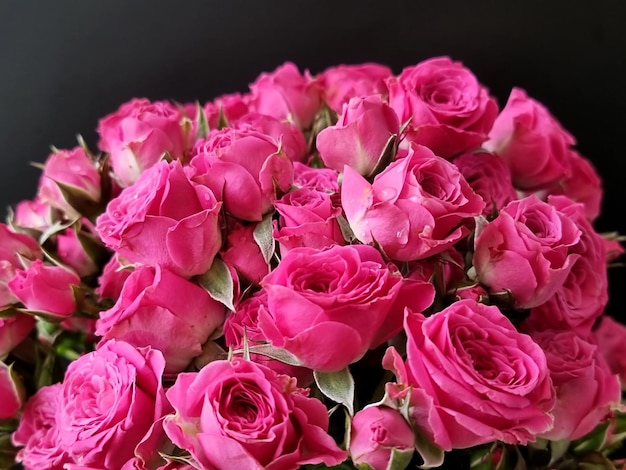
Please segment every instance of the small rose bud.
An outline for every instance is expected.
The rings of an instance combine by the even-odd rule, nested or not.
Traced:
[[[384,470],[390,467],[390,462],[394,459],[395,468],[405,468],[410,461],[414,451],[414,435],[408,423],[398,411],[384,406],[371,406],[357,412],[352,421],[352,427],[349,451],[353,462],[358,467],[364,464],[368,465],[374,470]]]

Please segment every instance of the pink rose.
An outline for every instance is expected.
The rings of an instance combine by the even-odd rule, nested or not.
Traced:
[[[297,187],[304,187],[319,191],[322,191],[332,193],[337,193],[340,191],[338,181],[338,172],[328,168],[314,168],[299,162],[294,162],[294,185]]]
[[[69,228],[56,235],[57,254],[61,262],[73,269],[80,277],[85,277],[96,273],[99,269],[94,261],[87,252],[84,246],[78,236],[75,228]]]
[[[293,179],[293,165],[291,159],[281,150],[280,141],[271,136],[260,132],[248,124],[239,128],[227,128],[209,133],[208,139],[197,141],[190,166],[194,181],[207,186],[223,202],[225,210],[234,217],[250,221],[260,221],[265,213],[272,209],[272,202],[290,189]]]
[[[473,263],[480,283],[487,287],[491,293],[511,293],[515,308],[532,308],[544,303],[562,287],[574,264],[580,256],[572,251],[572,247],[578,244],[582,232],[569,217],[553,206],[541,201],[533,195],[520,200],[513,201],[500,211],[499,215],[491,222],[487,224],[477,233]]]
[[[250,106],[255,112],[272,116],[282,120],[288,120],[303,130],[309,128],[320,106],[321,102],[320,95],[321,90],[318,84],[307,75],[303,76],[293,63],[287,62],[270,73],[262,73],[250,87],[252,95]]]
[[[105,212],[97,220],[97,230],[104,244],[132,262],[154,266],[161,265],[184,277],[188,277],[206,272],[210,267],[216,254],[221,246],[222,240],[218,221],[221,205],[209,189],[188,179],[179,161],[168,163],[163,160],[142,174],[135,184],[123,190],[118,197],[110,201]]]
[[[45,202],[39,196],[34,200],[24,200],[17,204],[15,211],[14,224],[19,227],[27,228],[43,232],[53,225],[60,216],[59,211]]]
[[[288,193],[274,204],[280,216],[274,230],[273,237],[279,242],[283,256],[291,249],[298,247],[307,247],[321,249],[336,244],[344,245],[345,243],[337,218],[341,213],[341,207],[334,207],[331,197],[328,193],[313,190],[306,188],[300,188]]]
[[[541,435],[542,438],[553,440],[575,440],[590,432],[602,421],[608,418],[610,409],[619,403],[621,394],[618,378],[612,374],[607,364],[597,348],[572,331],[547,330],[537,333],[530,333],[533,339],[546,353],[547,364],[556,394],[556,403],[552,413],[554,417],[554,427]]]
[[[536,439],[537,435],[551,429],[553,419],[550,413],[554,405],[555,399],[545,355],[542,350],[529,336],[519,333],[507,318],[496,307],[479,304],[471,300],[462,300],[427,318],[407,310],[405,320],[405,331],[407,335],[407,356],[405,364],[394,348],[388,350],[383,362],[385,367],[394,370],[400,389],[410,387],[409,415],[418,432],[431,443],[446,451],[499,441],[511,444],[525,444]]]
[[[323,99],[334,112],[340,113],[344,104],[348,102],[351,98],[377,94],[386,95],[388,92],[385,80],[393,75],[391,71],[387,66],[374,63],[367,63],[355,65],[342,65],[328,68],[318,75],[317,79],[323,90]]]
[[[271,137],[281,151],[293,162],[299,162],[305,159],[307,152],[307,144],[304,134],[293,124],[287,121],[281,121],[271,116],[260,114],[248,113],[231,126],[231,128],[240,130],[244,133],[251,132],[258,132]]]
[[[122,105],[116,112],[100,120],[98,127],[98,131],[100,138],[99,147],[110,154],[110,162],[114,173],[125,186],[129,186],[138,178],[141,173],[155,164],[167,153],[174,159],[183,159],[191,146],[191,123],[187,122],[183,113],[175,106],[167,102],[151,102],[146,99],[134,99]]]
[[[43,314],[47,318],[53,318],[62,319],[71,316],[76,310],[76,301],[74,293],[74,289],[79,286],[81,281],[77,274],[68,269],[57,266],[44,265],[41,260],[35,260],[27,269],[17,271],[14,277],[7,285],[12,294],[30,311]]]
[[[101,193],[100,175],[93,158],[88,155],[82,147],[77,147],[71,150],[58,150],[51,154],[45,163],[44,169],[39,184],[38,194],[41,200],[65,213],[70,218],[78,218],[82,208],[79,204],[89,204],[93,206],[100,201]]]
[[[178,447],[189,451],[202,468],[212,468],[224,470],[233,468],[279,470],[295,469],[306,464],[322,463],[331,466],[341,463],[347,456],[327,433],[328,417],[326,408],[319,400],[308,397],[308,391],[297,387],[294,379],[284,375],[279,375],[263,365],[239,359],[231,361],[213,361],[196,373],[184,373],[179,375],[174,385],[168,390],[167,396],[177,413],[165,418],[164,427],[167,434]]]
[[[554,195],[564,195],[571,199],[584,205],[586,218],[591,221],[595,220],[600,213],[602,197],[602,182],[591,162],[572,150],[569,159],[569,171],[564,179],[560,181],[558,185],[549,190],[549,194]]]
[[[59,407],[56,416],[59,440],[63,449],[77,462],[88,467],[116,470],[121,468],[125,462],[134,456],[134,448],[139,443],[155,421],[170,411],[161,383],[165,362],[159,350],[148,348],[137,349],[124,341],[110,341],[103,344],[95,351],[87,354],[72,362],[67,368],[62,386]]]
[[[18,301],[17,297],[8,289],[7,284],[15,275],[17,270],[23,268],[22,260],[34,260],[43,257],[39,244],[32,238],[28,235],[14,232],[5,224],[0,223],[0,310]]]
[[[0,359],[4,359],[10,352],[28,336],[35,326],[36,321],[34,316],[22,313],[16,313],[17,314],[8,317],[0,318]]]
[[[533,308],[527,322],[533,325],[534,329],[544,329],[548,328],[573,330],[585,338],[590,331],[595,321],[602,313],[608,301],[608,287],[606,253],[606,248],[603,237],[597,234],[586,217],[584,206],[575,202],[564,196],[550,196],[548,202],[575,224],[580,231],[580,241],[569,249],[569,253],[578,255],[563,283],[547,301]]]
[[[509,168],[503,159],[487,152],[477,152],[475,153],[466,153],[455,159],[454,163],[458,168],[460,172],[475,192],[482,197],[486,204],[482,214],[486,217],[495,217],[501,208],[505,206],[510,202],[517,199],[517,194],[512,182]]]
[[[194,358],[202,353],[202,346],[223,322],[225,310],[222,304],[212,299],[203,288],[158,266],[154,268],[143,266],[133,271],[125,282],[117,302],[111,309],[101,312],[97,325],[96,335],[103,336],[103,341],[110,339],[118,339],[126,341],[137,347],[150,346],[160,350],[163,354],[167,363],[166,369],[168,373],[183,370]]]
[[[130,276],[132,269],[125,269],[120,262],[117,256],[113,255],[105,265],[99,278],[98,279],[98,286],[95,291],[102,299],[108,299],[117,300],[121,292],[125,280]]]
[[[447,57],[439,57],[426,60],[414,66],[405,68],[397,79],[389,79],[387,83],[389,90],[389,103],[399,116],[400,122],[404,123],[411,119],[407,140],[429,147],[439,156],[448,158],[465,151],[474,149],[486,140],[496,117],[498,109],[495,99],[489,96],[487,89],[480,84],[469,69]]]
[[[18,428],[12,436],[13,445],[24,446],[18,452],[16,460],[29,470],[39,469],[62,470],[65,464],[72,462],[72,460],[59,441],[59,431],[56,421],[56,415],[61,405],[62,384],[56,384],[40,388],[28,401],[24,407]]]
[[[232,126],[237,120],[249,113],[249,106],[250,96],[236,93],[219,96],[212,101],[207,103],[204,107],[204,111],[206,116],[208,125],[211,130],[220,128],[220,124],[223,120],[228,126]]]
[[[379,95],[362,97],[355,97],[345,104],[337,123],[322,130],[316,137],[316,146],[322,160],[326,166],[341,172],[346,164],[361,175],[369,176],[378,168],[379,162],[391,138],[399,134],[399,123],[395,112],[385,103]]]
[[[473,224],[473,218],[483,212],[484,201],[474,192],[455,166],[451,163],[434,155],[429,149],[420,145],[412,145],[405,156],[393,162],[375,177],[372,185],[349,167],[345,167],[341,196],[342,204],[348,221],[357,239],[364,243],[378,243],[390,258],[403,261],[422,259],[444,251],[470,233],[465,224]]]
[[[410,305],[421,311],[430,305],[434,297],[433,286],[425,282],[404,279],[393,265],[387,265],[378,251],[372,247],[363,245],[333,246],[327,249],[295,248],[283,257],[277,268],[262,280],[261,284],[268,296],[267,310],[259,310],[259,325],[266,338],[276,347],[282,348],[296,357],[303,366],[320,371],[337,371],[358,360],[369,350],[389,339],[401,330],[402,305]]]
[[[257,285],[263,277],[269,273],[270,267],[263,257],[259,246],[254,238],[254,231],[257,224],[244,225],[237,222],[229,229],[225,247],[220,253],[222,259],[228,264],[232,266],[246,278]]]
[[[622,389],[626,389],[626,326],[607,315],[603,315],[600,320],[597,326],[592,333],[591,338],[592,342],[598,346],[598,349],[605,359],[612,373],[619,375]]]
[[[497,154],[506,160],[511,170],[512,179],[516,187],[526,190],[536,190],[549,188],[557,185],[567,173],[571,161],[570,147],[575,144],[575,140],[558,122],[543,105],[529,97],[520,88],[514,88],[511,92],[506,106],[498,116],[489,135],[489,140],[483,145],[486,149]]]
[[[258,326],[259,310],[267,310],[267,292],[260,290],[237,305],[234,312],[227,316],[223,327],[226,346],[235,350],[244,348],[244,337],[246,337],[250,346],[268,341]],[[304,387],[310,385],[313,381],[313,375],[310,369],[290,365],[253,352],[250,357],[252,361],[265,365],[279,374],[288,375],[297,379],[299,386]]]
[[[393,458],[400,459],[408,465],[414,452],[414,445],[415,437],[411,428],[402,415],[397,410],[384,406],[369,406],[355,414],[352,420],[351,427],[349,450],[352,461],[356,466],[367,465],[373,470],[384,470],[388,469]]]
[[[24,392],[23,387],[19,378],[13,371],[12,366],[0,361],[0,419],[9,419],[15,416],[21,407],[24,401]]]

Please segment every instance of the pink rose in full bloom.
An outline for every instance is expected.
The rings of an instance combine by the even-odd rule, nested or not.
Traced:
[[[558,122],[543,105],[526,95],[525,91],[515,87],[511,92],[506,106],[498,116],[489,135],[489,140],[483,145],[486,149],[497,154],[506,160],[511,170],[513,182],[517,188],[531,191],[549,188],[558,184],[568,172],[571,158],[570,147],[575,144],[575,140]]]
[[[323,89],[322,95],[324,100],[335,112],[340,113],[344,104],[348,102],[351,98],[378,94],[383,95],[387,95],[388,91],[385,82],[392,74],[391,70],[386,66],[374,63],[364,63],[366,64],[342,65],[328,68],[318,75],[317,79],[320,85]]]
[[[74,207],[63,192],[64,191],[73,197],[94,204],[100,201],[101,193],[100,175],[93,158],[88,155],[82,147],[77,147],[71,150],[58,150],[51,154],[45,162],[44,169],[39,184],[38,195],[42,201],[63,212],[70,218],[76,218],[80,215],[77,207]]]
[[[176,161],[169,164],[163,160],[142,174],[135,184],[123,190],[119,196],[109,202],[105,213],[97,218],[97,231],[104,243],[132,263],[139,263],[153,266],[161,265],[184,277],[201,274],[208,270],[222,243],[218,220],[221,206],[209,188],[188,179],[180,162]]]
[[[591,338],[592,342],[597,345],[600,352],[607,362],[612,373],[619,375],[622,389],[626,389],[626,326],[607,315],[603,315],[600,320],[597,326],[592,333]]]
[[[555,207],[538,199],[534,195],[514,201],[507,205],[492,222],[485,225],[476,237],[473,263],[480,283],[487,287],[491,293],[502,293],[507,292],[511,294],[516,308],[532,308],[544,303],[562,287],[574,264],[580,256],[571,249],[580,242],[581,231],[568,215],[561,212]]]
[[[602,181],[590,161],[576,152],[571,150],[569,160],[569,171],[564,179],[556,186],[549,190],[549,194],[554,195],[562,194],[575,201],[584,205],[586,218],[591,221],[595,220],[600,213],[602,198]]]
[[[334,206],[330,194],[305,188],[300,188],[288,193],[274,204],[280,216],[274,230],[274,238],[279,242],[283,256],[291,249],[298,247],[307,247],[321,249],[336,244],[344,245],[345,243],[337,218],[341,213],[341,208]]]
[[[293,164],[290,158],[281,147],[280,141],[273,136],[259,131],[253,126],[247,124],[236,128],[227,128],[211,132],[207,138],[196,142],[189,168],[194,181],[207,186],[223,204],[226,211],[233,216],[247,221],[260,221],[265,213],[272,209],[272,202],[290,189],[293,179]]]
[[[35,317],[31,315],[23,313],[16,313],[16,314],[8,317],[0,318],[0,359],[4,359],[11,351],[15,347],[23,341],[28,336],[35,326],[36,322]]]
[[[474,192],[454,164],[434,155],[427,147],[413,144],[406,155],[393,162],[377,175],[371,184],[349,167],[345,167],[341,195],[342,205],[349,223],[357,239],[364,243],[378,243],[389,257],[396,260],[407,261],[422,259],[444,251],[470,232],[464,224],[472,223],[475,216],[481,214],[485,205],[481,197]]]
[[[332,193],[338,193],[340,190],[338,182],[339,173],[337,171],[327,168],[314,168],[299,162],[294,162],[294,186],[299,187],[304,187],[320,191]]]
[[[373,470],[387,470],[392,459],[392,451],[395,455],[395,459],[400,459],[400,454],[407,465],[413,455],[415,437],[411,428],[401,413],[394,409],[384,406],[369,406],[356,413],[352,420],[351,427],[349,450],[352,461],[356,466],[366,464]]]
[[[7,283],[15,276],[16,271],[23,268],[21,260],[31,260],[40,259],[43,255],[40,247],[36,240],[25,234],[13,232],[7,225],[0,223],[0,310],[19,301],[7,286]]]
[[[389,88],[389,104],[397,113],[402,124],[411,119],[406,140],[430,147],[435,154],[445,158],[449,158],[462,152],[474,149],[486,140],[498,112],[497,104],[494,98],[490,97],[487,89],[480,84],[469,69],[447,57],[439,57],[426,60],[414,66],[405,68],[398,77],[386,81]]]
[[[550,298],[543,303],[533,308],[529,318],[525,321],[531,325],[534,330],[550,328],[576,331],[580,336],[587,337],[595,321],[602,313],[608,301],[608,284],[605,239],[595,231],[587,219],[584,206],[575,202],[564,196],[550,196],[548,202],[575,224],[580,231],[580,239],[578,243],[570,247],[569,253],[578,255],[563,283]]]
[[[308,391],[297,387],[294,379],[284,375],[279,375],[265,366],[236,358],[232,361],[219,360],[209,363],[197,373],[184,373],[179,375],[175,383],[167,392],[167,397],[177,412],[166,417],[164,423],[165,432],[177,446],[188,451],[201,467],[222,470],[237,468],[245,469],[290,470],[306,464],[323,463],[329,466],[340,464],[346,457],[346,453],[339,448],[328,433],[328,417],[326,408],[321,401],[308,397]]]
[[[475,153],[466,153],[455,159],[454,163],[469,184],[476,193],[482,197],[486,204],[482,214],[486,217],[493,217],[505,206],[510,202],[517,199],[517,194],[512,182],[509,168],[503,159],[487,152],[477,152]]]
[[[522,445],[535,440],[538,435],[551,429],[553,419],[550,413],[556,401],[545,356],[542,350],[529,336],[519,333],[508,319],[494,306],[486,306],[471,300],[462,300],[427,318],[407,309],[405,323],[407,357],[405,364],[394,348],[389,348],[382,364],[395,372],[399,385],[388,387],[388,392],[393,389],[396,398],[405,398],[410,386],[409,416],[413,425],[424,438],[444,450],[465,448],[496,441]]]
[[[223,327],[226,346],[235,350],[242,349],[244,345],[244,337],[250,346],[268,342],[258,325],[259,311],[267,309],[267,294],[264,290],[260,290],[237,305],[234,312],[227,316]],[[299,386],[304,387],[310,385],[313,381],[313,374],[311,370],[303,367],[294,366],[275,360],[263,355],[251,353],[251,361],[265,365],[279,374],[288,375],[297,379]]]
[[[12,370],[12,366],[0,361],[0,419],[9,419],[15,416],[22,405],[24,400],[24,391],[21,382],[16,374]]]
[[[35,260],[29,267],[23,270],[18,270],[13,278],[7,285],[12,294],[23,303],[26,309],[35,312],[40,312],[48,318],[66,318],[72,315],[76,310],[76,301],[73,289],[80,285],[80,279],[76,273],[63,267],[46,265],[40,260]]]
[[[316,146],[322,160],[326,166],[340,172],[343,171],[345,165],[349,166],[361,175],[368,176],[376,169],[385,149],[391,138],[399,134],[399,123],[395,112],[385,103],[379,95],[362,97],[355,97],[345,104],[336,124],[323,129],[316,137]]]
[[[255,112],[272,116],[282,120],[288,120],[303,130],[310,126],[321,104],[321,90],[319,84],[307,75],[303,76],[293,63],[287,62],[270,73],[262,73],[250,87],[252,96],[250,108]]]
[[[276,347],[283,348],[297,358],[303,366],[320,371],[337,371],[360,359],[368,349],[376,347],[399,332],[402,327],[402,305],[410,305],[420,312],[431,304],[434,297],[434,289],[429,283],[403,278],[393,265],[387,265],[378,251],[372,247],[364,245],[334,246],[326,249],[296,248],[283,257],[278,267],[262,280],[261,284],[267,293],[267,310],[259,310],[259,325],[266,338]]]
[[[263,277],[269,273],[270,269],[268,262],[264,259],[259,246],[254,238],[254,232],[256,224],[245,225],[237,222],[229,229],[227,237],[226,245],[220,254],[224,262],[232,266],[240,273],[249,280],[257,285]]]
[[[165,396],[161,383],[165,362],[159,350],[148,348],[138,349],[123,341],[110,341],[103,344],[95,351],[87,354],[72,362],[66,370],[56,415],[56,424],[60,445],[76,462],[89,468],[119,470],[134,454],[134,449],[155,422],[171,410]]]
[[[103,336],[103,341],[110,339],[118,339],[126,341],[137,347],[151,346],[160,350],[165,357],[167,372],[177,372],[185,368],[193,358],[202,353],[202,346],[213,332],[223,323],[225,311],[224,306],[211,298],[207,292],[196,284],[186,280],[163,268],[142,266],[133,271],[125,282],[117,302],[111,309],[101,312],[97,325],[96,334]]]
[[[546,330],[541,332],[532,332],[531,336],[536,343],[540,345],[546,355],[548,368],[556,393],[556,403],[552,413],[554,417],[554,427],[540,436],[546,439],[553,440],[575,440],[590,432],[602,421],[608,418],[610,410],[620,402],[621,392],[617,376],[613,374],[596,346],[588,342],[572,331]]]
[[[123,105],[115,112],[100,120],[98,127],[98,131],[100,138],[98,145],[104,151],[110,153],[110,162],[114,173],[125,186],[129,186],[138,178],[141,173],[155,164],[167,153],[174,159],[183,159],[191,146],[191,127],[190,123],[185,124],[185,117],[179,108],[167,102],[162,101],[152,102],[146,99],[133,99]]]
[[[16,461],[20,463],[28,470],[44,469],[57,470],[63,470],[65,464],[73,461],[59,441],[59,431],[56,420],[56,414],[61,405],[62,384],[56,384],[40,388],[28,401],[24,407],[18,428],[12,436],[13,444],[21,448],[16,457]]]

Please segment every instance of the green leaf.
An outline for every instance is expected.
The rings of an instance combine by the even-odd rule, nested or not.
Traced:
[[[289,365],[298,366],[302,365],[296,357],[292,355],[288,352],[282,349],[274,347],[270,344],[261,344],[259,345],[249,346],[248,349],[249,353],[257,354],[262,355]]]
[[[209,127],[206,115],[203,108],[199,102],[196,102],[196,115],[195,119],[197,124],[197,130],[195,138],[198,140],[206,138],[209,132]]]
[[[571,449],[574,454],[581,455],[596,451],[600,451],[604,446],[607,441],[611,421],[609,420],[599,424],[596,428],[586,435],[579,439],[572,442]]]
[[[391,457],[386,470],[403,470],[407,468],[412,458],[414,453],[413,449],[409,450],[401,450],[393,448],[391,453]]]
[[[269,264],[275,252],[275,241],[273,237],[272,212],[264,216],[261,222],[258,222],[253,232],[253,238],[259,247],[265,262]]]
[[[205,289],[212,298],[224,304],[231,311],[235,310],[233,303],[233,292],[234,284],[232,276],[226,264],[219,258],[215,258],[209,271],[197,277],[198,284]]]
[[[350,244],[354,242],[357,239],[346,218],[342,215],[338,215],[336,219],[339,225],[342,234],[346,242]]]
[[[393,160],[396,155],[397,149],[396,142],[398,137],[394,134],[389,137],[389,138],[376,164],[369,174],[365,175],[365,177],[368,181],[372,181],[375,176],[386,168]]]
[[[326,372],[314,371],[314,379],[320,391],[327,397],[336,402],[344,405],[347,409],[350,415],[354,415],[354,404],[355,383],[348,367],[336,372]]]

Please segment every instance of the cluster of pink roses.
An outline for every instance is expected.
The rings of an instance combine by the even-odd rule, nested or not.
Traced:
[[[615,430],[622,413],[620,379],[626,380],[626,362],[621,358],[626,330],[603,313],[608,299],[606,264],[623,252],[619,243],[595,233],[592,223],[600,211],[601,183],[591,164],[574,150],[574,139],[541,104],[514,88],[503,110],[467,68],[447,57],[426,60],[395,75],[382,65],[337,66],[311,77],[289,63],[259,77],[245,94],[224,95],[205,105],[132,100],[99,122],[99,154],[94,155],[84,146],[54,152],[45,163],[36,198],[19,204],[0,234],[0,418],[16,425],[11,437],[18,461],[27,469],[294,469],[311,464],[320,469],[341,464],[375,469],[405,468],[412,462],[432,467],[444,464],[446,453],[492,445],[479,463],[497,468],[511,446],[533,445],[538,439],[558,443],[582,440],[600,428],[607,434],[595,448],[555,445],[550,459],[554,465],[588,457],[585,452],[609,452],[623,436]],[[335,402],[344,406],[349,419],[338,431],[328,417]]]

